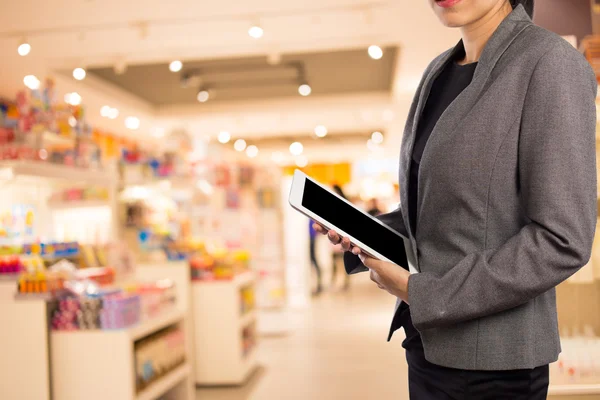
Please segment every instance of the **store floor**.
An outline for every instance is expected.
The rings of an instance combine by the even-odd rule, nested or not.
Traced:
[[[312,302],[312,306],[307,310],[293,313],[291,317],[292,333],[284,337],[261,338],[259,351],[260,367],[245,386],[240,388],[204,388],[197,391],[197,400],[285,400],[378,399],[407,399],[407,367],[401,343],[404,334],[400,332],[390,344],[386,342],[387,331],[394,305],[394,299],[374,286],[366,275],[353,277],[352,286],[348,292],[337,290],[328,291]]]

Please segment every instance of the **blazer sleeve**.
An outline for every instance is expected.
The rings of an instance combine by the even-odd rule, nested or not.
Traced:
[[[380,215],[375,217],[405,237],[409,237],[405,227],[400,207],[397,208],[397,209],[389,213]],[[347,274],[353,274],[368,271],[368,268],[365,267],[360,260],[359,257],[349,252],[344,252],[344,263]],[[404,258],[406,261],[406,255],[403,242],[399,247],[399,250],[404,252]],[[401,266],[408,270],[408,262]]]
[[[408,294],[413,324],[419,330],[446,326],[497,313],[523,304],[553,288],[573,274],[589,261],[597,217],[597,188],[595,138],[596,114],[595,102],[597,83],[592,70],[584,58],[573,49],[557,45],[540,59],[533,72],[526,96],[522,114],[519,144],[518,165],[522,207],[529,222],[517,233],[500,246],[469,254],[442,276],[427,272],[411,275],[408,282]]]

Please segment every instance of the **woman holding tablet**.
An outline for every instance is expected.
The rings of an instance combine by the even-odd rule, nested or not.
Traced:
[[[548,386],[548,364],[557,360],[560,349],[554,288],[589,261],[597,218],[595,140],[597,82],[591,67],[580,53],[560,37],[532,24],[533,0],[428,0],[443,25],[460,29],[462,40],[453,48],[438,56],[426,69],[411,106],[402,141],[399,172],[401,208],[379,218],[408,239],[407,251],[413,254],[412,274],[392,263],[368,257],[335,232],[315,226],[334,243],[343,243],[347,273],[370,270],[372,281],[399,299],[389,335],[401,326],[405,328],[410,394],[412,399],[545,399]]]

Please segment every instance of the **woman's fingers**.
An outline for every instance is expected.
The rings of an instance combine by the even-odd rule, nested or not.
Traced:
[[[327,235],[328,237],[328,238],[332,244],[339,244],[342,240],[342,239],[335,231],[331,230],[329,230]]]
[[[322,234],[327,234],[328,230],[324,227],[318,223],[317,222],[313,222],[313,229],[318,232]]]
[[[347,238],[342,238],[341,244],[342,248],[346,251],[350,251],[352,248],[352,246],[349,239],[346,237]]]

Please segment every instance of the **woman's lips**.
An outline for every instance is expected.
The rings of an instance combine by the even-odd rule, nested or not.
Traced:
[[[449,8],[455,5],[461,1],[462,0],[436,0],[436,4],[441,7],[444,8]]]

